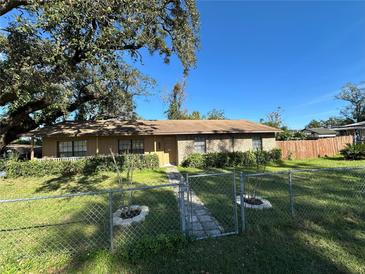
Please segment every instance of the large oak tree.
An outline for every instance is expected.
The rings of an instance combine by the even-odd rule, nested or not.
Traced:
[[[133,96],[147,91],[153,80],[141,73],[133,64],[140,61],[145,52],[159,54],[167,64],[174,53],[181,61],[185,73],[196,64],[196,52],[198,45],[199,17],[194,0],[61,0],[0,0],[0,15],[12,18],[7,27],[0,31],[0,150],[18,136],[42,125],[51,124],[58,120],[71,114],[79,119],[92,118],[130,117],[133,112]]]

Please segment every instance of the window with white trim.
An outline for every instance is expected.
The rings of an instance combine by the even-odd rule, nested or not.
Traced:
[[[197,136],[199,137],[195,137],[194,142],[194,152],[197,153],[205,153],[206,151],[206,141],[205,137]]]
[[[59,141],[58,144],[58,157],[77,157],[86,156],[87,150],[87,141],[85,140],[79,140],[77,141]]]
[[[262,138],[259,136],[253,136],[252,139],[252,144],[253,150],[261,150],[263,149],[262,144]]]

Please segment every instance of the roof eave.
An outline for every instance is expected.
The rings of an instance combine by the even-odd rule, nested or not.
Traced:
[[[273,134],[283,132],[280,130],[274,131],[258,130],[260,131],[255,130],[255,131],[246,130],[244,131],[206,131],[184,132],[169,132],[147,133],[120,133],[106,134],[102,132],[71,134],[73,133],[36,133],[36,132],[24,134],[23,136],[32,137],[82,137],[103,136],[152,136],[181,135],[192,135],[215,134],[256,134],[254,133],[261,134]]]

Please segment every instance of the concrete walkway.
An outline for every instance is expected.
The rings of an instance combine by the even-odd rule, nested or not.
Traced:
[[[222,227],[218,222],[211,214],[204,204],[196,194],[191,189],[191,209],[187,200],[185,203],[187,210],[191,211],[191,236],[192,235],[198,238],[204,238],[213,237],[221,235],[224,231]],[[180,173],[174,165],[165,169],[168,176],[170,183],[178,183],[185,178]],[[179,190],[177,186],[174,190],[176,196],[178,197],[178,192]],[[186,223],[190,222],[188,219]]]

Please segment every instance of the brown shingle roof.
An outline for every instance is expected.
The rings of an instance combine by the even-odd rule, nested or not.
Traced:
[[[140,120],[132,121],[110,120],[97,120],[99,121],[69,122],[65,122],[57,124],[53,126],[45,127],[31,131],[31,135],[40,136],[90,136],[102,136],[125,135],[172,135],[195,134],[233,133],[267,133],[280,132],[279,129],[256,123],[244,120]]]

